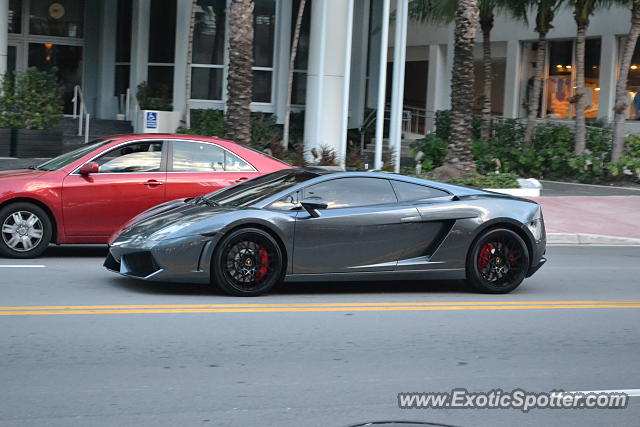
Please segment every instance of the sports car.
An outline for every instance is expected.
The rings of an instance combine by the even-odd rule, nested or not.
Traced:
[[[148,210],[134,218],[110,239],[109,254],[104,264],[106,268],[126,276],[152,281],[172,281],[216,284],[229,295],[253,296],[265,293],[281,281],[296,281],[428,279],[465,279],[479,291],[490,293],[508,293],[545,263],[546,238],[541,208],[536,202],[491,192],[380,172],[334,172],[317,168],[282,170],[236,184],[205,196],[175,200]]]

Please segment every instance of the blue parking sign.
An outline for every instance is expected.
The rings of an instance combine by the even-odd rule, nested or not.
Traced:
[[[149,129],[157,129],[158,125],[157,120],[157,112],[147,112],[146,115],[146,128]]]

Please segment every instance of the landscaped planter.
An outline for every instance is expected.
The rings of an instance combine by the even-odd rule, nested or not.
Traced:
[[[537,180],[533,178],[525,179],[520,178],[517,180],[520,188],[511,188],[495,189],[485,188],[485,190],[520,197],[539,197],[541,194],[542,187],[541,183]]]
[[[48,158],[57,156],[62,154],[63,146],[62,131],[44,131],[19,129],[15,131],[15,151],[11,154],[13,157],[38,158]]]
[[[11,129],[6,129],[0,128],[0,157],[10,157],[11,153]]]
[[[136,131],[140,133],[174,133],[180,124],[180,112],[148,110],[140,110],[138,116]]]

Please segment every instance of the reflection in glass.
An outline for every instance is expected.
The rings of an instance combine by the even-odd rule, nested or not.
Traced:
[[[162,142],[137,143],[118,148],[109,152],[95,160],[100,166],[99,173],[155,172],[160,171],[162,154]]]
[[[192,75],[191,98],[193,99],[222,100],[223,68],[208,68],[192,67]]]
[[[271,95],[272,71],[261,71],[253,70],[253,102],[271,103]]]
[[[226,7],[226,0],[198,0],[195,13],[195,24],[193,38],[193,49],[192,64],[199,64],[222,65],[224,61],[225,33]]]
[[[276,5],[274,0],[254,0],[255,5],[254,12],[254,66],[259,67],[272,67],[273,63],[275,34],[275,17]]]
[[[29,29],[30,34],[39,35],[44,35],[60,37],[79,38],[83,38],[84,14],[84,0],[52,2],[51,0],[31,0],[29,6],[30,10]]]
[[[21,33],[22,5],[20,0],[9,0],[8,21],[8,33]]]

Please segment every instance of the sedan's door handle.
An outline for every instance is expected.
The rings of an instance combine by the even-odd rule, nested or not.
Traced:
[[[422,221],[422,217],[420,216],[408,216],[410,217],[405,217],[401,218],[401,223],[411,223],[420,222]]]
[[[152,179],[142,183],[145,185],[149,187],[153,187],[162,185],[165,184],[161,181],[160,181]]]
[[[238,183],[244,181],[248,179],[247,177],[241,177],[235,180],[237,181],[234,182]]]

